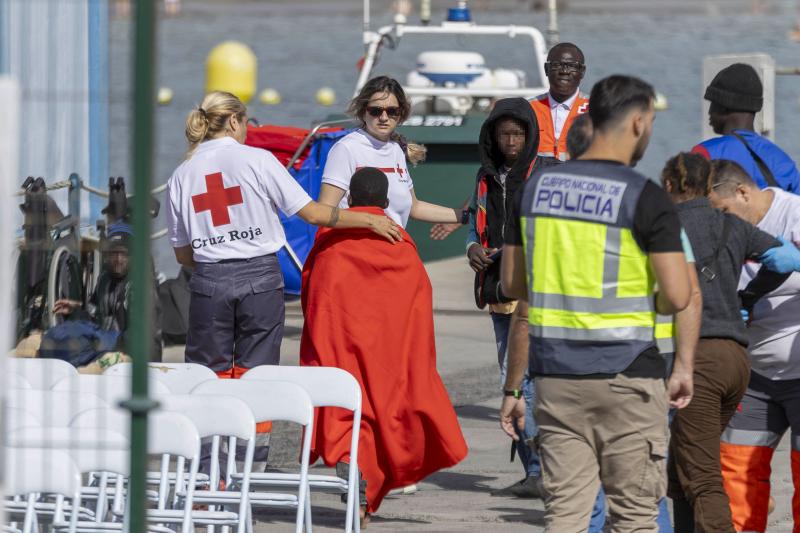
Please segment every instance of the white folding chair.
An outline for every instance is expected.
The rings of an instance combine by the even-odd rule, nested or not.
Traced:
[[[295,383],[304,388],[311,398],[314,407],[338,407],[354,412],[349,454],[351,465],[347,482],[334,475],[309,475],[309,485],[311,489],[347,494],[347,505],[345,531],[349,533],[354,529],[360,532],[358,488],[359,484],[357,464],[361,413],[361,387],[357,380],[347,371],[332,367],[310,367],[263,365],[249,370],[241,379],[246,380],[271,381],[279,380]],[[297,474],[275,473],[254,473],[251,479],[251,486],[260,487],[296,486],[299,482]]]
[[[20,408],[14,407],[6,407],[4,414],[5,431],[9,432],[19,428],[31,426],[34,427],[42,425],[41,420],[36,416]]]
[[[7,372],[22,376],[34,389],[48,390],[58,381],[68,376],[77,375],[77,371],[75,367],[64,361],[57,359],[23,358],[7,358]]]
[[[44,427],[63,427],[68,426],[71,420],[79,413],[86,410],[107,406],[106,401],[94,394],[72,391],[61,391],[26,389],[19,389],[6,392],[6,406],[22,410],[29,414],[33,420],[39,420]]]
[[[231,499],[238,495],[238,513],[212,510],[206,511],[193,511],[192,520],[195,525],[216,526],[237,526],[238,533],[244,533],[248,530],[247,521],[252,519],[249,512],[248,494],[255,444],[255,419],[249,406],[240,399],[230,396],[194,394],[196,395],[173,395],[161,400],[161,409],[181,413],[188,417],[197,428],[201,438],[213,437],[209,490],[196,490],[194,496],[195,503],[230,505]],[[237,439],[247,440],[247,446],[242,475],[241,491],[235,492],[228,489],[224,492],[217,490],[219,483],[219,450],[220,438],[228,437],[228,450],[236,450]],[[231,474],[236,470],[235,453],[228,453],[226,481],[226,487],[231,488]],[[175,493],[176,497],[181,496],[182,487],[176,487]]]
[[[301,533],[305,524],[306,530],[310,533],[312,524],[310,509],[308,482],[308,474],[313,418],[313,405],[309,396],[303,388],[293,383],[277,381],[271,382],[268,387],[256,380],[246,381],[239,379],[223,379],[201,383],[193,390],[191,394],[214,395],[229,395],[243,400],[251,409],[257,422],[270,421],[284,421],[296,423],[303,427],[299,481],[297,495],[256,492],[249,492],[250,505],[281,507],[296,507],[296,533]],[[252,520],[247,520],[248,527],[252,524]]]
[[[36,523],[36,503],[40,494],[51,494],[58,495],[54,510],[54,523],[65,523],[69,533],[75,533],[78,520],[78,512],[69,513],[69,522],[66,523],[63,498],[70,498],[74,509],[78,508],[80,499],[81,475],[71,456],[65,451],[54,449],[22,448],[7,447],[5,451],[5,492],[7,496],[25,496],[26,500],[22,533],[32,533]]]
[[[128,460],[129,456],[129,441],[122,434],[105,428],[35,427],[23,427],[9,433],[8,440],[10,446],[21,448],[35,448],[58,449],[68,452],[82,474],[100,473],[98,486],[82,487],[81,499],[91,498],[96,500],[93,522],[78,522],[77,527],[80,531],[107,529],[102,527],[106,510],[108,479],[105,474],[112,473],[118,476],[116,486],[112,493],[114,497],[114,511],[123,512],[123,495],[122,478],[129,476]]]
[[[157,379],[166,385],[173,394],[189,394],[196,385],[205,381],[218,379],[217,375],[209,368],[195,363],[149,363],[148,368],[149,376]],[[109,367],[103,375],[116,375],[129,376],[132,371],[132,363],[120,363]]]
[[[131,377],[125,376],[79,374],[74,376],[64,378],[53,385],[52,390],[57,391],[72,391],[94,394],[103,398],[109,406],[115,406],[131,397]],[[149,396],[156,398],[167,396],[172,393],[166,385],[156,380],[150,380],[149,385]]]
[[[10,372],[6,376],[5,386],[9,389],[31,389],[32,387],[29,381],[22,376],[16,373]]]
[[[190,533],[192,526],[192,509],[200,451],[200,438],[196,427],[188,417],[176,412],[154,411],[148,418],[148,454],[162,456],[162,468],[159,481],[158,508],[148,510],[147,517],[149,522],[159,524],[181,524],[181,533]],[[171,456],[189,461],[189,473],[185,491],[184,509],[167,509],[166,504],[170,487],[168,467]],[[106,413],[87,411],[76,417],[72,422],[73,428],[88,428],[97,427],[98,422],[105,424],[107,428],[126,435],[129,430],[125,426],[130,423],[116,411]],[[183,480],[183,475],[176,472],[174,477],[179,480]],[[121,522],[117,529],[123,528]]]

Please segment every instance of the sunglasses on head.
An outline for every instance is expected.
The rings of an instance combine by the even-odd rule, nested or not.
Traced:
[[[365,111],[371,116],[377,118],[382,116],[385,111],[387,115],[390,119],[398,119],[401,114],[401,109],[396,106],[385,107],[375,106],[368,106]]]

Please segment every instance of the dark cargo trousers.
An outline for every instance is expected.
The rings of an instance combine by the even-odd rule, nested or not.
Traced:
[[[277,257],[273,254],[245,260],[225,261],[214,263],[197,263],[189,284],[191,295],[185,361],[204,365],[216,372],[228,370],[233,366],[249,369],[259,365],[279,363],[284,321],[283,279]]]
[[[277,256],[273,254],[250,259],[225,261],[214,263],[197,263],[189,284],[191,293],[186,350],[186,361],[203,365],[218,373],[237,378],[247,369],[266,364],[279,364],[285,316],[283,292],[284,283]],[[257,433],[253,471],[265,471],[269,447],[269,432]],[[211,445],[204,443],[202,465],[207,473]],[[219,464],[225,465],[224,453]],[[243,449],[237,456],[243,457]]]
[[[691,403],[685,408],[677,411],[672,423],[668,469],[668,494],[673,500],[676,533],[734,533],[734,529],[728,497],[724,491],[720,460],[720,438],[746,390],[749,378],[750,367],[746,349],[730,339],[700,339],[696,350],[694,374],[694,391]]]

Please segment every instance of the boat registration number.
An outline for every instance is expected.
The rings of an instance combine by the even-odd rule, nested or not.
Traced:
[[[422,116],[411,116],[405,123],[406,126],[445,127],[456,127],[461,126],[463,122],[463,116],[439,115],[426,115]]]

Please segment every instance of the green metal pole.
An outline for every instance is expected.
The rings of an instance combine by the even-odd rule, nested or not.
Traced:
[[[132,205],[132,219],[133,231],[130,274],[132,282],[130,316],[130,335],[126,337],[127,344],[126,348],[133,360],[131,398],[122,405],[131,411],[131,434],[130,477],[128,494],[130,506],[129,533],[146,533],[146,521],[147,423],[148,413],[156,404],[148,397],[148,348],[152,333],[151,315],[152,271],[150,256],[150,194],[152,178],[153,140],[153,122],[155,91],[155,44],[156,40],[154,0],[135,0],[134,55],[134,105],[133,109],[134,129],[132,153],[134,193]]]

